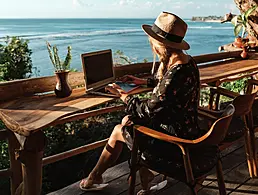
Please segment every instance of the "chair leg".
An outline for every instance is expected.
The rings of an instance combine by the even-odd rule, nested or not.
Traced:
[[[137,142],[136,133],[134,130],[134,137],[132,150],[131,155],[131,167],[129,181],[129,195],[134,195],[135,189],[136,176],[137,168],[137,161],[138,147]]]
[[[253,159],[254,157],[252,153],[253,153],[252,150],[252,139],[250,134],[250,130],[248,129],[246,129],[245,134],[245,147],[247,162],[248,167],[250,176],[252,179],[254,176],[254,169],[253,165],[254,159]]]
[[[196,191],[195,186],[191,186],[190,188],[192,193],[192,195],[197,195],[197,189]]]
[[[135,171],[131,170],[131,174],[129,178],[129,195],[134,195],[135,188],[136,174],[136,169]]]
[[[248,141],[250,149],[251,161],[252,174],[249,175],[252,177],[256,177],[258,176],[257,163],[256,143],[255,136],[255,130],[253,122],[253,116],[252,111],[248,113],[245,119],[247,120],[248,127],[248,131],[249,130],[247,135],[249,136],[248,139],[248,140],[246,139],[245,141]]]
[[[257,163],[257,157],[256,144],[255,137],[255,133],[254,129],[250,129],[250,137],[252,152],[252,161],[253,161],[252,163],[253,167],[252,165],[253,171],[253,176],[256,177],[258,176]]]
[[[217,163],[216,168],[217,179],[219,190],[220,195],[226,195],[226,191],[225,184],[222,171],[222,166],[220,158]]]

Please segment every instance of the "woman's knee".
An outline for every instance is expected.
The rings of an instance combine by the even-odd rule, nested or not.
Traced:
[[[122,131],[122,127],[124,126],[121,125],[116,125],[113,130],[112,135],[111,133],[110,139],[113,139],[123,141]]]
[[[120,125],[116,125],[113,130],[112,134],[117,135],[123,134],[122,133],[122,128],[123,126],[119,124]]]
[[[122,120],[122,125],[125,126],[126,126],[132,123],[129,118],[129,115],[126,115]]]

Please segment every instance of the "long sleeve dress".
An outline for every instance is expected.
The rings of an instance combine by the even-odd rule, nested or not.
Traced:
[[[202,134],[198,126],[198,102],[200,86],[199,69],[192,58],[187,64],[179,64],[174,66],[168,70],[163,77],[154,88],[150,99],[143,101],[136,97],[128,97],[126,111],[130,116],[130,120],[135,124],[145,126],[160,132],[186,139],[195,139],[201,136]],[[140,137],[139,149],[148,163],[151,163],[155,166],[167,166],[173,162],[177,162],[175,166],[183,166],[181,155],[170,155],[173,153],[182,154],[179,148],[173,144],[158,140],[142,134]],[[126,142],[130,147],[130,144],[133,130],[132,125],[123,127],[123,134]]]

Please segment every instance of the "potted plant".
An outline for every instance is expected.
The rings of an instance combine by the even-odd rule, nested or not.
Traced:
[[[61,61],[58,54],[58,50],[56,45],[53,46],[53,47],[48,43],[50,42],[45,42],[47,43],[47,47],[50,59],[55,69],[55,71],[56,79],[57,83],[54,90],[57,97],[66,97],[70,96],[72,92],[72,88],[70,86],[68,82],[68,75],[70,71],[70,65],[72,57],[71,52],[71,46],[68,46],[67,49],[67,54],[64,61]]]
[[[250,14],[258,7],[256,6],[254,6],[250,8],[245,12],[240,15],[237,15],[233,17],[231,21],[234,26],[235,26],[234,30],[235,40],[233,44],[235,47],[244,49],[243,50],[243,52],[241,54],[242,57],[245,58],[247,57],[247,48],[248,46],[252,46],[253,43],[249,41],[249,39],[245,37],[247,27]],[[241,36],[239,36],[239,35],[242,30]]]

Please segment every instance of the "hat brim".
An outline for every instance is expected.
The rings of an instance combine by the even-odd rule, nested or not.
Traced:
[[[152,29],[152,26],[148,25],[144,25],[146,24],[142,25],[142,28],[145,33],[151,37],[162,43],[163,43],[168,46],[172,48],[180,49],[182,50],[186,50],[190,49],[190,45],[185,41],[183,39],[181,43],[179,43],[173,42],[166,39],[161,36],[157,35]]]

